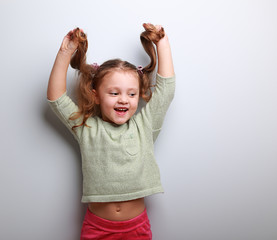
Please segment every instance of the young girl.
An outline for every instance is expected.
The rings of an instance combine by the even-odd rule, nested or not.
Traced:
[[[145,30],[140,36],[142,44],[151,61],[147,67],[137,67],[128,62],[117,59],[107,61],[100,65],[96,64],[90,65],[86,63],[86,53],[88,45],[86,34],[78,28],[68,33],[62,43],[54,64],[49,81],[47,95],[49,104],[53,110],[74,135],[80,146],[82,158],[83,186],[82,202],[88,203],[88,207],[83,224],[81,235],[81,240],[96,239],[153,239],[143,197],[164,191],[160,182],[159,170],[154,157],[154,143],[161,129],[163,120],[174,94],[175,84],[175,78],[169,42],[163,28],[159,25],[143,24]],[[78,106],[66,95],[66,75],[69,64],[79,71]],[[151,93],[151,73],[155,70],[156,62],[156,49],[158,58],[158,67],[156,77],[155,92]],[[148,103],[135,115],[137,109],[140,96]]]

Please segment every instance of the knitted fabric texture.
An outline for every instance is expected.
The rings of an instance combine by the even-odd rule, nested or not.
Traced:
[[[175,76],[170,78],[165,78],[157,74],[156,77],[156,86],[151,99],[144,107],[127,122],[121,125],[112,124],[104,121],[99,117],[90,117],[86,122],[89,127],[84,126],[78,127],[73,131],[71,127],[81,123],[81,118],[73,121],[68,119],[72,114],[78,111],[78,107],[69,97],[66,92],[61,97],[54,101],[48,101],[52,109],[73,134],[79,144],[82,158],[83,188],[82,202],[106,202],[125,201],[139,198],[158,193],[163,191],[160,179],[159,169],[154,156],[154,143],[161,129],[166,112],[174,96],[175,84]]]

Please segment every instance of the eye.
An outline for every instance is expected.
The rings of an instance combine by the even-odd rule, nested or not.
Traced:
[[[110,95],[115,96],[119,95],[118,94],[117,92],[111,92]]]
[[[133,97],[137,94],[133,93],[128,94],[132,97]]]

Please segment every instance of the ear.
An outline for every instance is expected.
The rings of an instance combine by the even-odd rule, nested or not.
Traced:
[[[92,92],[95,103],[95,104],[99,105],[100,103],[99,95],[98,94],[96,90],[94,89],[93,88]]]

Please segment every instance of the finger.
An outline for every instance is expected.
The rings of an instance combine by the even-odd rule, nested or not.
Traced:
[[[150,30],[148,31],[153,30],[155,29],[155,28],[153,24],[149,23],[144,23],[143,26],[145,29],[146,30]]]
[[[73,32],[72,30],[68,32],[66,36],[70,36],[74,33]]]
[[[143,23],[143,27],[144,27],[146,31],[147,28],[147,24],[145,23]]]
[[[155,25],[156,30],[160,31],[162,29],[162,25]]]

